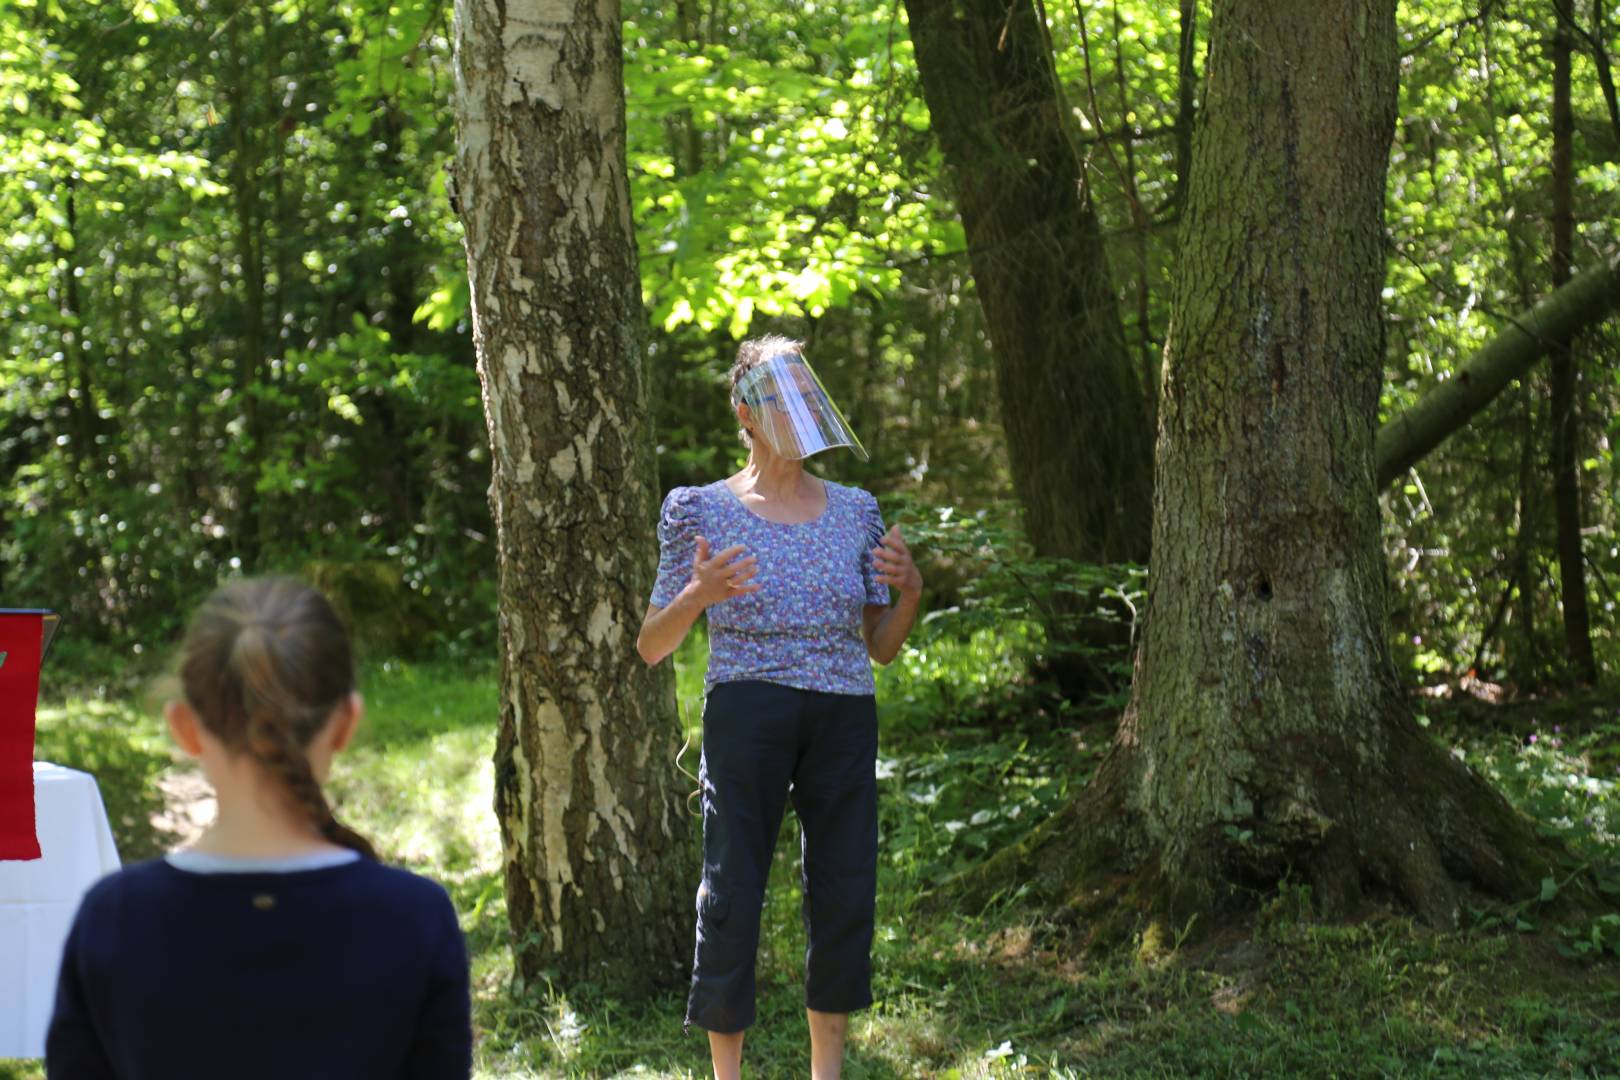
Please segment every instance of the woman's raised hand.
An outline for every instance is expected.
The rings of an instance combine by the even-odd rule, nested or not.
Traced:
[[[735,545],[724,549],[711,557],[709,543],[705,537],[697,536],[692,579],[688,587],[702,606],[706,607],[730,598],[757,592],[762,586],[751,581],[758,569],[757,560],[754,556],[741,557],[745,549],[743,545]]]
[[[920,594],[923,584],[922,577],[904,540],[899,525],[894,525],[888,530],[872,553],[878,582],[894,587],[904,594]]]

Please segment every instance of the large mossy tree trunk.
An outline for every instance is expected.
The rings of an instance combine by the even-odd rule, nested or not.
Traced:
[[[690,935],[689,843],[671,761],[680,743],[669,667],[643,666],[632,647],[654,572],[655,473],[640,332],[643,309],[627,187],[620,16],[617,0],[457,0],[455,11],[457,144],[454,195],[465,230],[478,365],[493,456],[492,504],[497,532],[502,690],[496,766],[496,804],[503,840],[507,905],[522,974],[642,987],[677,982],[685,971]]]
[[[1527,823],[1491,788],[1420,731],[1404,701],[1389,651],[1373,448],[1382,366],[1383,196],[1397,93],[1396,0],[1220,0],[1214,5],[1206,98],[1199,118],[1159,408],[1151,590],[1132,695],[1111,753],[1081,797],[1014,858],[1041,852],[1046,878],[1074,899],[1075,871],[1094,888],[1097,871],[1131,871],[1146,905],[1177,920],[1216,914],[1287,877],[1309,884],[1321,912],[1346,913],[1372,896],[1396,897],[1434,926],[1454,926],[1463,883],[1502,897],[1528,894],[1545,855]],[[1053,842],[1078,858],[1051,859]]]
[[[1074,120],[1057,82],[1048,30],[1032,0],[905,0],[916,60],[935,132],[949,169],[967,240],[974,282],[989,327],[1012,478],[1035,553],[1090,563],[1147,562],[1150,530],[1152,406],[1128,353],[1098,217],[1089,196]]]

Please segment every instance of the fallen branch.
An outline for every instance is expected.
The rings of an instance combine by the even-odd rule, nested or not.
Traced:
[[[1471,419],[1513,381],[1534,366],[1557,343],[1568,340],[1589,326],[1602,322],[1620,308],[1620,251],[1615,251],[1596,266],[1570,280],[1510,323],[1450,378],[1432,388],[1409,409],[1387,422],[1378,432],[1374,446],[1379,487],[1390,484]]]

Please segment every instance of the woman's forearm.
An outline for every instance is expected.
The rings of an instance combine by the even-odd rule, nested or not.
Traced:
[[[902,590],[896,603],[885,611],[871,632],[868,643],[869,656],[877,663],[885,666],[894,659],[903,647],[915,622],[920,603],[921,591],[911,592]]]
[[[689,586],[676,596],[666,608],[649,607],[636,642],[637,651],[649,665],[656,665],[676,650],[703,611],[703,606]]]

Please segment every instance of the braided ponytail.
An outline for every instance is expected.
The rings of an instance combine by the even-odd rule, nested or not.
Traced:
[[[307,815],[325,839],[335,844],[352,849],[369,858],[375,858],[375,851],[367,840],[337,820],[311,768],[303,747],[295,741],[288,726],[265,716],[250,718],[248,730],[248,747],[254,758],[279,780],[293,800]]]
[[[181,679],[185,694],[206,727],[232,751],[248,753],[278,782],[297,811],[328,841],[375,859],[372,845],[355,831],[337,821],[308,760],[306,748],[355,688],[352,654],[346,632],[329,603],[315,590],[289,578],[242,580],[221,588],[207,600],[194,618],[183,648]]]

